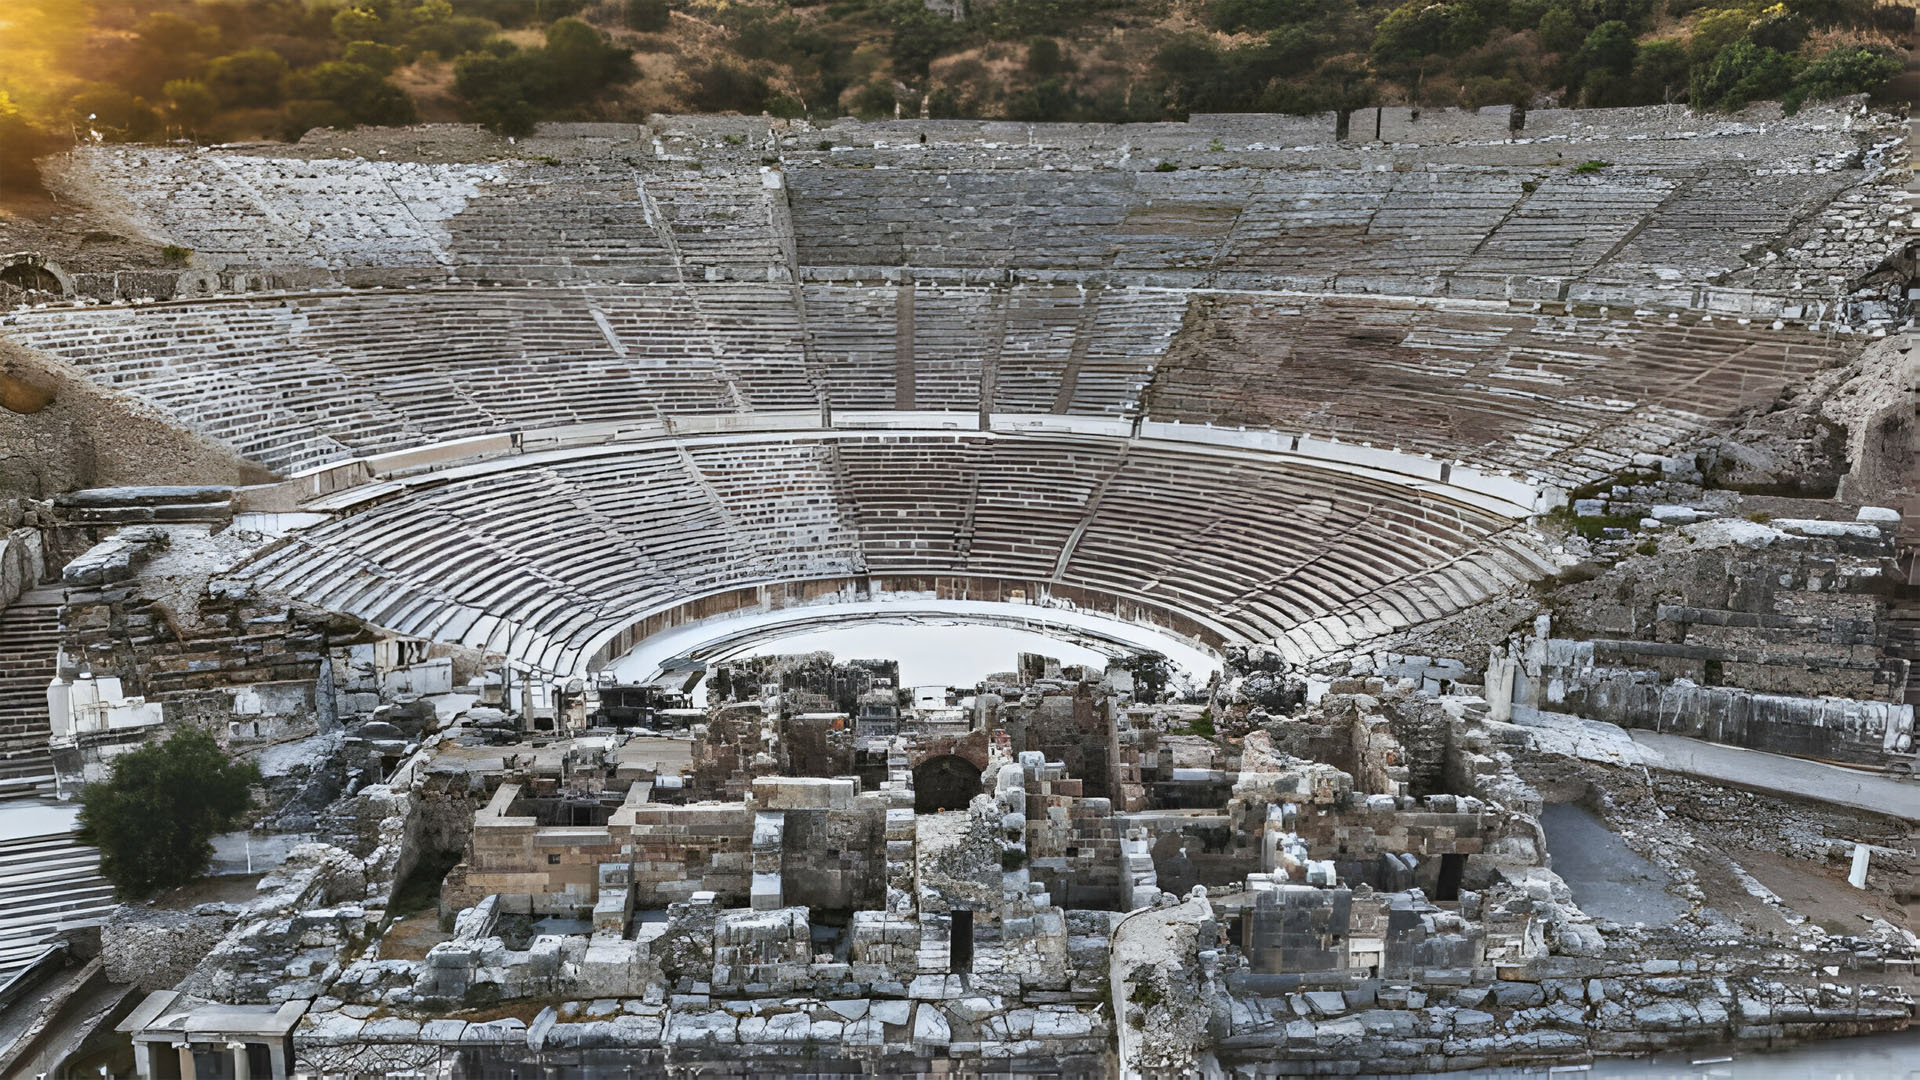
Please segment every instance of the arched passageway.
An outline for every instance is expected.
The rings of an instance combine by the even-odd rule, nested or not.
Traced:
[[[943,811],[965,809],[973,797],[981,793],[981,769],[963,757],[949,754],[930,758],[914,770],[915,813],[931,813]]]
[[[21,261],[0,268],[0,282],[25,291],[36,291],[64,295],[65,289],[59,277],[50,270],[30,262]]]

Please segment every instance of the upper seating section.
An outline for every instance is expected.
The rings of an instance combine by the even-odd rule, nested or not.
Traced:
[[[1633,305],[1785,308],[1827,302],[1903,244],[1899,178],[1884,167],[1901,130],[1891,119],[1829,105],[1784,118],[1770,105],[1736,116],[1696,116],[1681,108],[1529,112],[1515,131],[1506,111],[1364,110],[1351,115],[1342,138],[1333,117],[1197,117],[1187,124],[1089,125],[909,121],[828,124],[748,118],[657,117],[648,125],[554,125],[514,145],[459,126],[321,134],[291,148],[85,147],[56,171],[63,194],[132,224],[152,242],[182,246],[230,292],[324,283],[1080,280],[1139,285],[1585,300],[1609,296]]]
[[[1696,315],[1566,313],[1563,304],[1532,311],[1500,305],[1449,305],[1370,298],[1214,294],[1198,298],[1187,329],[1160,365],[1144,409],[1148,418],[1291,430],[1460,459],[1574,485],[1627,465],[1635,452],[1660,450],[1745,410],[1768,407],[1788,387],[1848,356],[1848,340],[1750,320]]]
[[[97,206],[121,210],[154,242],[189,248],[197,266],[217,271],[233,290],[329,283],[495,282],[789,280],[779,188],[767,186],[755,167],[710,172],[673,165],[648,170],[624,160],[559,162],[544,155],[477,155],[476,161],[408,160],[310,156],[322,151],[243,152],[115,145],[77,150],[63,171],[69,189]]]
[[[1092,436],[798,432],[790,435],[718,436],[549,452],[420,477],[332,522],[298,534],[244,571],[261,585],[402,633],[506,652],[557,675],[576,673],[602,641],[644,616],[704,594],[765,583],[864,576],[916,578],[957,575],[1086,588],[1188,614],[1229,638],[1276,639],[1301,656],[1457,610],[1542,572],[1547,563],[1501,534],[1508,521],[1410,488],[1256,452]]]
[[[1881,154],[1901,133],[1886,121],[1829,109],[1791,118],[1760,110],[1740,117],[1699,117],[1679,109],[1529,112],[1520,131],[1509,131],[1506,115],[1391,110],[1355,112],[1345,140],[1334,139],[1334,118],[1198,117],[1189,125],[1090,126],[935,123],[836,125],[831,153],[788,153],[785,166],[800,264],[817,277],[838,266],[856,273],[892,266],[1018,271],[1189,286],[1580,300],[1607,294],[1671,306],[1741,303],[1692,293],[1703,285],[1738,294],[1752,289],[1800,305],[1830,298],[1904,240],[1889,223],[1899,210],[1898,187]],[[1856,262],[1830,258],[1842,239],[1871,248]]]

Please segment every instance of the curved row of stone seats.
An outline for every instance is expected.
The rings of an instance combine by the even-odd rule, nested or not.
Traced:
[[[1852,346],[1848,339],[1736,319],[1602,312],[1564,313],[1557,304],[1537,313],[1505,305],[1445,305],[1336,297],[1214,295],[1198,300],[1185,332],[1158,368],[1143,411],[1149,418],[1311,431],[1542,476],[1574,486],[1637,451],[1656,451],[1710,424],[1773,402],[1783,388],[1844,360]]]
[[[1052,577],[1095,493],[1121,460],[1122,447],[1114,440],[1049,437],[1038,443],[962,434],[934,436],[905,434],[850,437],[837,440],[841,478],[849,518],[857,524],[865,563],[871,573],[957,573],[1044,580]]]
[[[67,167],[68,179],[97,198],[111,196],[129,202],[152,240],[188,248],[205,265],[232,271],[278,274],[305,269],[371,273],[383,268],[432,268],[440,277],[451,262],[443,223],[486,184],[501,182],[506,168],[498,164],[456,164],[317,157],[125,145],[80,148]]]
[[[1087,516],[1045,513],[1047,505],[1092,508],[1121,460],[1121,450],[1110,441],[1051,439],[1046,454],[1037,454],[1017,443],[993,443],[983,449],[992,455],[991,467],[980,470],[972,495],[964,552],[968,571],[987,575],[1048,577],[1053,574],[1073,544],[1075,532]]]
[[[813,357],[828,373],[827,392],[836,409],[979,409],[984,368],[991,368],[991,397],[995,411],[1124,415],[1135,409],[1157,361],[1178,331],[1189,300],[1184,293],[1152,289],[1019,286],[1008,289],[905,284],[868,286],[809,285],[804,292]]]
[[[721,450],[663,444],[610,454],[569,455],[525,469],[450,471],[445,482],[420,488],[299,536],[255,565],[255,580],[396,631],[551,660],[624,614],[660,607],[685,596],[738,584],[851,573],[856,568],[852,532],[835,521],[828,456],[819,446],[775,442]]]
[[[459,278],[482,281],[672,281],[680,278],[673,252],[660,222],[646,202],[645,187],[629,172],[575,175],[558,169],[535,169],[505,173],[470,196],[447,224],[449,256]]]
[[[1434,501],[1409,499],[1406,490],[1375,481],[1312,471],[1278,472],[1257,461],[1160,450],[1135,450],[1104,487],[1098,508],[1067,562],[1067,576],[1148,596],[1172,596],[1179,607],[1217,612],[1275,638],[1287,628],[1337,610],[1392,583],[1453,559],[1507,522],[1495,515]],[[1480,595],[1532,575],[1514,574],[1481,582]]]
[[[52,309],[8,317],[6,336],[82,367],[98,381],[131,391],[173,413],[183,425],[224,441],[264,464],[285,470],[447,438],[524,428],[752,409],[819,408],[806,366],[790,290],[756,286],[658,286],[618,290],[510,289],[350,293],[136,307]]]
[[[153,241],[189,248],[200,267],[269,279],[318,270],[349,283],[461,280],[510,282],[706,280],[715,277],[762,281],[794,277],[785,257],[785,231],[774,208],[783,195],[751,166],[713,173],[666,162],[636,168],[631,159],[570,165],[515,158],[475,163],[316,156],[318,150],[186,150],[168,147],[83,147],[63,173],[90,196],[129,202]]]
[[[996,411],[1131,416],[1331,434],[1580,483],[1636,451],[1655,451],[1701,427],[1773,401],[1781,389],[1848,356],[1852,338],[1723,317],[1406,299],[1059,287],[807,286],[803,303],[783,284],[720,284],[330,293],[143,306],[52,308],[4,316],[0,331],[170,411],[182,423],[283,471],[455,438],[585,423],[630,423],[735,412],[818,412],[823,393],[833,408],[977,411],[988,394]]]
[[[1091,437],[895,432],[790,438],[719,437],[555,452],[421,476],[365,508],[292,538],[246,571],[260,585],[400,632],[504,652],[553,673],[573,674],[599,640],[643,615],[707,593],[765,583],[875,575],[968,575],[1055,582],[1158,603],[1254,639],[1273,639],[1300,625],[1335,616],[1363,629],[1365,611],[1390,628],[1438,608],[1452,611],[1541,572],[1542,565],[1478,547],[1508,521],[1378,480],[1329,472],[1274,458]]]
[[[1144,159],[1068,166],[1031,151],[1007,156],[886,149],[797,157],[786,166],[799,263],[808,269],[914,267],[1113,275],[1117,279],[1228,287],[1324,286],[1359,291],[1451,292],[1451,277],[1512,281],[1551,297],[1573,280],[1623,281],[1666,292],[1673,280],[1707,281],[1771,264],[1811,214],[1855,187],[1871,187],[1881,173],[1846,167],[1861,138],[1840,124],[1824,144],[1828,159],[1811,164],[1760,139],[1635,140],[1543,151],[1536,144],[1476,148],[1466,161],[1448,161],[1448,147],[1420,147],[1418,154],[1357,150],[1281,152],[1250,161],[1248,154],[1217,150],[1218,164],[1159,172]],[[1728,198],[1714,193],[1727,175],[1747,176],[1749,198]],[[1772,286],[1830,294],[1776,275]],[[1709,211],[1720,228],[1703,232],[1696,209]],[[1666,253],[1685,257],[1681,267],[1659,261]]]
[[[716,284],[334,292],[160,305],[52,308],[0,317],[0,334],[75,364],[100,382],[131,391],[261,463],[286,471],[435,441],[510,430],[742,411],[818,411],[823,390],[835,408],[980,410],[984,369],[995,368],[994,399],[1002,410],[1121,414],[1132,410],[1185,313],[1183,294],[1131,289],[809,286],[803,312],[790,285]]]
[[[659,117],[649,125],[559,125],[516,146],[455,127],[324,134],[289,148],[82,147],[52,171],[71,196],[136,223],[147,239],[193,249],[195,271],[214,271],[222,287],[441,282],[814,281],[909,267],[933,274],[1099,275],[1130,283],[1470,295],[1505,288],[1554,298],[1580,280],[1626,283],[1686,304],[1673,279],[1828,299],[1849,277],[1827,253],[1838,243],[1898,250],[1903,234],[1890,226],[1900,191],[1884,168],[1901,133],[1888,119],[1836,104],[1786,118],[1766,106],[1739,117],[1695,116],[1683,109],[1530,112],[1516,133],[1504,113],[1390,109],[1356,112],[1342,141],[1327,117],[1200,117],[1186,124],[1092,125],[921,121],[829,125],[749,119],[726,130],[691,118]]]
[[[1756,270],[1767,266],[1767,249],[1810,229],[1797,223],[1815,221],[1822,210],[1843,204],[1858,177],[1846,170],[1819,173],[1785,172],[1757,175],[1752,168],[1730,163],[1705,169],[1677,184],[1649,217],[1654,226],[1627,237],[1608,260],[1627,274],[1692,282],[1711,280],[1727,266],[1744,264]]]

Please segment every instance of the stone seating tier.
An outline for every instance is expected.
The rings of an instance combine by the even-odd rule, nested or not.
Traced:
[[[890,432],[782,439],[731,437],[606,447],[590,453],[506,463],[467,475],[425,476],[351,514],[296,535],[245,571],[262,586],[404,633],[499,650],[556,674],[576,671],[601,640],[649,613],[742,585],[869,576],[914,579],[929,575],[1049,583],[1139,600],[1220,626],[1231,637],[1280,641],[1303,656],[1458,609],[1546,570],[1545,559],[1503,534],[1509,519],[1385,482],[1257,456],[1088,437]]]
[[[642,424],[724,414],[881,410],[1062,414],[1210,423],[1329,435],[1535,474],[1570,487],[1774,399],[1783,388],[1852,356],[1864,338],[1732,317],[1582,306],[1122,288],[765,284],[726,283],[342,292],[139,306],[53,308],[0,315],[0,335],[74,364],[96,380],[170,411],[181,422],[283,473],[452,439],[578,424]]]
[[[814,125],[759,119],[722,132],[689,117],[659,117],[646,126],[559,126],[513,145],[453,127],[320,135],[290,148],[82,147],[52,171],[67,194],[117,218],[138,222],[151,241],[186,247],[221,289],[316,283],[827,281],[855,277],[1100,275],[1123,284],[1496,296],[1509,289],[1557,299],[1604,282],[1684,307],[1698,303],[1678,282],[1762,293],[1798,306],[1827,299],[1902,245],[1900,187],[1887,150],[1901,137],[1897,121],[1843,103],[1784,117],[1765,106],[1736,117],[1696,116],[1683,109],[1530,112],[1518,132],[1495,113],[1394,110],[1355,113],[1347,140],[1336,139],[1332,117],[1202,117],[1191,123],[1110,126],[915,122]]]

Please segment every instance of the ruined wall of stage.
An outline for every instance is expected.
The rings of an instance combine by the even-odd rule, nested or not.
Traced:
[[[366,717],[383,705],[451,691],[456,669],[470,670],[470,658],[450,656],[454,650],[382,637],[350,621],[290,604],[226,576],[227,571],[273,541],[256,520],[234,513],[234,489],[219,487],[105,488],[71,493],[54,501],[53,549],[78,553],[60,568],[59,667],[49,694],[49,731],[55,765],[64,787],[102,779],[112,757],[180,724],[205,728],[226,746],[248,746],[300,737]],[[432,718],[413,705],[403,724]]]
[[[1905,702],[1910,664],[1898,614],[1904,579],[1895,566],[1898,514],[1867,507],[1856,521],[1712,519],[1684,525],[1655,541],[1657,550],[1625,558],[1600,578],[1556,591],[1550,618],[1539,619],[1531,636],[1517,637],[1495,655],[1495,671],[1508,670],[1514,703],[1756,749],[1861,764],[1879,764],[1913,749],[1913,708]]]
[[[504,910],[570,915],[598,912],[612,896],[615,927],[636,910],[660,910],[704,893],[723,906],[799,904],[820,910],[844,912],[880,906],[886,881],[886,798],[859,794],[852,780],[765,778],[754,781],[750,800],[676,805],[651,802],[651,784],[637,781],[603,825],[546,825],[522,799],[522,785],[504,783],[475,818],[467,857],[449,873],[441,909],[452,913],[496,894]]]

